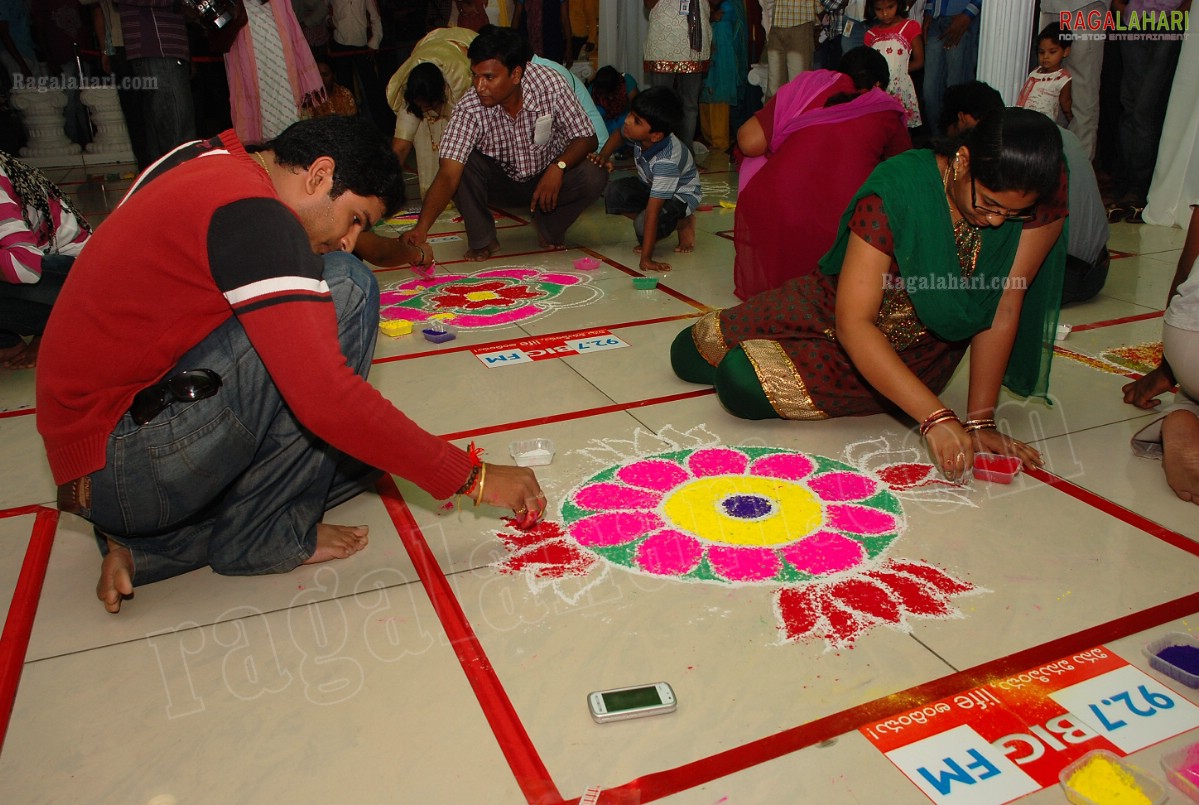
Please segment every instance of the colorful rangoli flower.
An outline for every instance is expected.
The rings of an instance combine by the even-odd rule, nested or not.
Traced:
[[[645,456],[597,473],[568,494],[561,507],[561,522],[547,522],[532,533],[499,533],[512,553],[500,567],[507,572],[530,571],[540,578],[589,574],[598,559],[640,573],[686,581],[725,584],[769,584],[776,587],[775,608],[786,639],[823,638],[831,645],[846,645],[877,624],[891,624],[905,629],[907,617],[944,616],[955,612],[947,597],[975,589],[924,562],[884,559],[885,552],[906,526],[897,491],[921,483],[920,469],[908,464],[870,475],[844,462],[778,448],[741,446],[688,449]]]
[[[386,320],[406,319],[416,324],[434,318],[450,319],[457,328],[478,329],[503,326],[531,320],[559,308],[572,306],[563,303],[560,297],[567,288],[588,285],[589,278],[576,274],[543,270],[527,267],[511,267],[484,271],[472,275],[458,274],[437,274],[427,277],[409,279],[381,291],[381,319]],[[591,301],[592,294],[584,301]]]

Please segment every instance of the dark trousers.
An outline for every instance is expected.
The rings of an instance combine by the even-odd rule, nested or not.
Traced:
[[[16,346],[23,336],[41,336],[53,306],[63,286],[70,268],[74,261],[74,257],[54,254],[45,256],[42,261],[42,274],[39,282],[30,284],[13,284],[0,282],[0,349]]]
[[[496,240],[495,222],[489,207],[490,203],[528,206],[543,172],[521,183],[511,179],[497,161],[475,150],[471,154],[464,168],[459,186],[454,196],[454,202],[463,216],[469,248],[484,249]],[[538,210],[533,211],[533,222],[539,234],[550,244],[564,245],[566,231],[586,208],[599,198],[608,180],[607,172],[587,159],[565,172],[555,209],[548,213]]]
[[[337,82],[354,92],[356,76],[361,89],[361,107],[380,130],[389,135],[395,130],[395,118],[387,103],[385,87],[376,68],[375,62],[371,55],[363,52],[364,48],[342,45],[330,39],[329,51]]]
[[[634,220],[635,235],[640,242],[644,239],[645,231],[646,210],[650,197],[650,188],[638,176],[624,178],[610,183],[604,191],[606,213],[614,214],[640,213]],[[687,205],[677,199],[671,198],[665,200],[659,212],[656,228],[656,239],[661,240],[675,230],[680,220],[687,216]]]
[[[1103,289],[1110,267],[1110,254],[1105,247],[1096,261],[1090,262],[1073,255],[1067,255],[1062,292],[1062,305],[1086,301],[1097,295]]]

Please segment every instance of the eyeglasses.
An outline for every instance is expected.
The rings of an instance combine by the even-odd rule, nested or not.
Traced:
[[[141,391],[135,396],[128,412],[138,426],[147,425],[173,402],[190,402],[208,398],[214,396],[222,385],[221,377],[214,371],[206,369],[183,371]]]
[[[1007,221],[1020,222],[1029,222],[1035,218],[1035,206],[1022,210],[1013,211],[1007,210],[996,210],[977,205],[975,179],[972,174],[971,179],[971,204],[976,211],[987,217],[999,217]]]

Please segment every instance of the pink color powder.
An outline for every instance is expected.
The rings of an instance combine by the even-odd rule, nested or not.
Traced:
[[[608,512],[590,516],[576,522],[569,527],[570,536],[581,545],[600,547],[622,545],[640,538],[646,534],[657,530],[664,525],[658,516],[650,512]]]
[[[724,475],[739,475],[744,473],[748,465],[748,458],[739,451],[721,448],[709,448],[695,451],[688,459],[688,467],[696,478]]]
[[[802,571],[815,575],[824,575],[845,571],[861,563],[865,555],[864,547],[857,542],[842,535],[826,531],[820,531],[784,548],[782,554],[786,560]]]
[[[823,501],[851,501],[860,500],[870,497],[876,490],[878,486],[875,481],[861,474],[848,472],[831,472],[809,480],[808,485]]]
[[[826,519],[828,523],[839,530],[854,534],[871,535],[883,534],[895,530],[897,524],[895,518],[890,514],[869,508],[851,505],[831,505],[826,507]]]
[[[797,454],[774,454],[760,458],[753,463],[751,472],[755,475],[791,480],[799,480],[810,474],[815,467],[814,463],[805,456]]]
[[[663,530],[650,536],[638,547],[636,557],[637,564],[646,571],[657,575],[672,576],[684,575],[694,569],[699,563],[703,554],[703,545],[692,536],[673,530]]]
[[[620,467],[615,476],[625,483],[645,489],[664,492],[681,484],[689,479],[690,475],[675,463],[662,460],[644,460]]]
[[[775,551],[769,548],[735,547],[714,546],[709,549],[708,556],[714,570],[721,576],[732,581],[758,581],[771,578],[781,570],[781,562]]]
[[[661,503],[661,494],[612,483],[596,483],[582,488],[574,497],[574,502],[583,508],[594,511],[605,511],[615,509],[654,509]]]

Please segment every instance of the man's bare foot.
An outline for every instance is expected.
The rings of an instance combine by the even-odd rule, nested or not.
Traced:
[[[678,236],[678,244],[674,250],[677,253],[690,253],[694,251],[696,227],[694,213],[686,217],[680,221],[676,229]]]
[[[640,254],[642,251],[642,246],[640,244],[633,246],[633,252],[636,253]]]
[[[501,249],[498,240],[493,240],[491,243],[484,247],[477,249],[468,249],[464,254],[465,259],[473,261],[483,261],[488,259]]]
[[[314,564],[348,557],[364,549],[368,543],[368,526],[343,526],[320,523],[317,527],[317,543],[313,554],[302,564]]]
[[[96,589],[97,595],[107,611],[114,614],[119,612],[124,599],[132,597],[133,593],[132,575],[133,571],[133,559],[129,549],[108,538],[108,552],[102,560],[101,573]]]
[[[554,251],[563,251],[567,248],[565,244],[553,243],[549,241],[543,236],[539,235],[539,243],[542,249]]]
[[[1189,411],[1179,410],[1168,414],[1162,424],[1163,466],[1169,486],[1181,500],[1199,504],[1199,417]]]

